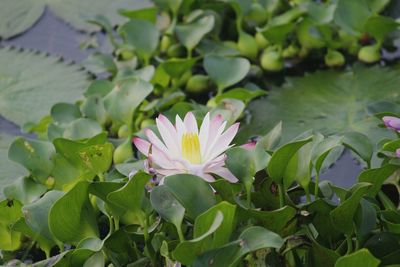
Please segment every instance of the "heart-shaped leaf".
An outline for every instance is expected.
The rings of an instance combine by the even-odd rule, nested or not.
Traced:
[[[236,58],[232,58],[215,55],[205,56],[204,63],[204,67],[209,76],[214,80],[218,87],[221,92],[226,88],[235,84],[239,82],[246,76],[250,69],[250,63],[247,59],[238,57]]]

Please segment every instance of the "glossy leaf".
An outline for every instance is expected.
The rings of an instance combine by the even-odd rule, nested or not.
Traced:
[[[209,15],[201,18],[189,24],[178,25],[175,29],[177,37],[182,44],[186,47],[189,52],[200,42],[203,37],[213,29],[214,25],[214,16]]]
[[[217,85],[220,90],[222,90],[239,82],[246,76],[250,69],[250,63],[247,59],[238,57],[236,58],[232,58],[224,57],[216,55],[205,56],[204,63],[204,67],[209,76],[210,76]]]
[[[353,230],[353,219],[358,206],[361,199],[367,192],[372,185],[368,183],[359,183],[354,186],[353,194],[347,199],[342,201],[340,205],[330,212],[331,219],[335,228],[339,231],[347,234],[351,234]]]
[[[232,242],[222,247],[218,248],[205,253],[198,257],[194,263],[194,266],[231,266],[238,262],[240,258],[248,253],[264,248],[274,248],[278,249],[282,246],[284,242],[282,238],[276,234],[264,228],[257,226],[252,226],[243,231],[238,240]]]
[[[98,236],[98,231],[94,212],[88,197],[88,188],[89,184],[86,182],[80,182],[68,192],[54,203],[49,212],[49,227],[51,232],[58,240],[74,244],[87,237],[94,237]]]
[[[104,104],[107,111],[112,118],[117,121],[120,121],[128,125],[131,125],[132,118],[134,113],[136,109],[147,96],[152,92],[153,88],[151,84],[142,80],[135,78],[120,81],[108,95],[104,99]]]
[[[215,198],[212,190],[209,184],[200,178],[196,176],[187,174],[179,174],[165,177],[164,184],[181,204],[185,209],[189,217],[194,220],[197,216],[204,212],[214,205],[216,204]],[[197,201],[200,196],[201,201]]]
[[[36,200],[47,191],[47,187],[43,185],[36,182],[30,177],[23,176],[16,179],[12,182],[4,187],[3,191],[4,195],[7,199],[14,199],[19,201],[23,204],[31,203]]]
[[[346,255],[338,259],[335,265],[335,267],[356,267],[360,266],[371,267],[378,267],[380,263],[380,260],[376,258],[366,249],[362,249],[349,255]]]
[[[382,185],[398,168],[397,166],[388,164],[381,167],[380,168],[370,169],[363,171],[358,177],[358,182],[362,182],[371,183],[372,187],[368,190],[368,195],[372,196],[376,196],[380,190]]]
[[[207,231],[201,235],[191,240],[187,241],[181,242],[173,252],[172,255],[180,262],[186,265],[190,265],[193,262],[197,255],[201,254],[202,250],[201,246],[206,238],[208,237],[220,228],[224,217],[221,211],[217,211],[212,223]]]
[[[312,136],[301,140],[294,141],[283,146],[277,149],[273,154],[270,160],[268,165],[267,170],[270,176],[274,181],[278,183],[282,183],[282,179],[284,178],[285,170],[286,172],[287,163],[301,147],[308,143],[312,141]]]
[[[22,213],[21,209],[22,205],[17,201],[4,200],[0,202],[0,249],[5,250],[14,250],[18,249],[21,243],[20,239],[21,237],[21,233],[12,230],[12,224],[18,221],[19,218],[22,217]]]
[[[54,166],[52,158],[55,152],[53,145],[49,142],[40,141],[34,140],[29,140],[19,137],[11,144],[8,155],[11,160],[20,164],[32,173],[33,176],[41,182],[44,183],[52,171]]]
[[[367,136],[363,134],[356,132],[349,132],[344,135],[343,143],[352,150],[358,155],[366,162],[368,166],[370,166],[373,152],[373,146],[371,142]]]
[[[135,50],[145,61],[149,60],[152,55],[155,51],[158,45],[159,39],[159,32],[157,28],[150,22],[146,20],[132,19],[124,25],[119,29],[120,34],[124,37],[127,43],[132,45],[135,49]]]

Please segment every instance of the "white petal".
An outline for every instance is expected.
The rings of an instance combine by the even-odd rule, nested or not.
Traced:
[[[239,123],[235,123],[224,132],[218,139],[215,145],[212,149],[210,154],[208,156],[209,159],[215,158],[228,149],[230,144],[235,136],[239,128]]]
[[[152,130],[146,128],[145,133],[151,143],[159,149],[163,151],[164,153],[168,155],[169,153],[169,151],[165,145],[155,134]]]
[[[179,156],[181,155],[180,151],[180,147],[178,146],[177,137],[177,133],[175,127],[171,124],[167,118],[161,115],[156,119],[156,121],[157,127],[164,142],[166,146],[174,156]]]
[[[151,143],[143,139],[136,137],[134,137],[133,140],[133,142],[136,147],[143,155],[148,156],[150,151]]]
[[[153,146],[152,148],[152,152],[149,156],[149,160],[153,163],[154,163],[160,167],[166,169],[176,169],[176,166],[172,160],[162,151],[157,148],[158,147]]]
[[[204,180],[208,182],[214,182],[215,180],[215,179],[212,175],[205,173],[200,176],[198,177],[200,177]]]
[[[187,132],[186,128],[181,118],[177,115],[176,116],[176,120],[175,125],[177,132],[177,136],[179,143],[180,149],[181,147],[181,141],[183,134]]]
[[[201,125],[199,134],[199,138],[201,153],[202,159],[204,156],[206,151],[207,141],[209,137],[210,127],[210,122],[209,113],[207,113],[203,120],[202,124]]]
[[[221,167],[225,165],[225,161],[227,157],[226,154],[223,154],[206,163],[204,168],[206,172],[210,172],[212,169]]]
[[[205,161],[207,161],[212,159],[210,156],[210,155],[214,149],[214,148],[219,140],[226,126],[227,122],[225,120],[219,127],[217,130],[218,131],[212,130],[210,128],[210,133],[208,143],[206,148],[206,152],[203,159]]]
[[[196,119],[192,112],[188,112],[185,117],[184,120],[184,124],[186,128],[187,132],[191,133],[195,133],[198,134],[198,128]]]
[[[226,180],[232,183],[234,183],[238,182],[238,180],[228,169],[224,167],[220,167],[213,170],[212,173],[216,174]]]
[[[164,176],[169,176],[177,174],[182,173],[182,170],[170,169],[157,169],[156,172]]]

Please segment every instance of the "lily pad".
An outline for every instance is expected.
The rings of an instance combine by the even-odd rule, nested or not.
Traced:
[[[88,75],[77,65],[64,63],[60,58],[48,56],[40,53],[29,51],[10,48],[0,49],[0,62],[8,62],[0,65],[0,115],[17,124],[22,125],[28,122],[36,122],[49,113],[51,108],[55,103],[62,102],[74,102],[81,97],[83,91],[88,85]]]
[[[378,66],[369,68],[356,65],[352,70],[344,72],[340,71],[322,71],[307,75],[301,78],[289,78],[283,86],[274,90],[265,98],[256,100],[248,106],[252,115],[250,122],[242,128],[239,134],[239,140],[244,141],[253,135],[264,135],[276,125],[279,121],[283,121],[283,141],[287,141],[305,131],[311,128],[324,134],[333,134],[353,131],[362,133],[368,136],[374,143],[386,137],[394,137],[393,133],[378,127],[379,120],[369,115],[366,110],[367,105],[378,100],[390,100],[400,103],[400,91],[398,85],[400,81],[399,71]]]

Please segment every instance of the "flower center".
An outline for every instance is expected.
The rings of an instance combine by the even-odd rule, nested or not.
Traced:
[[[200,144],[198,136],[196,133],[184,133],[182,137],[182,156],[191,163],[193,164],[197,164],[201,163],[201,159]]]

